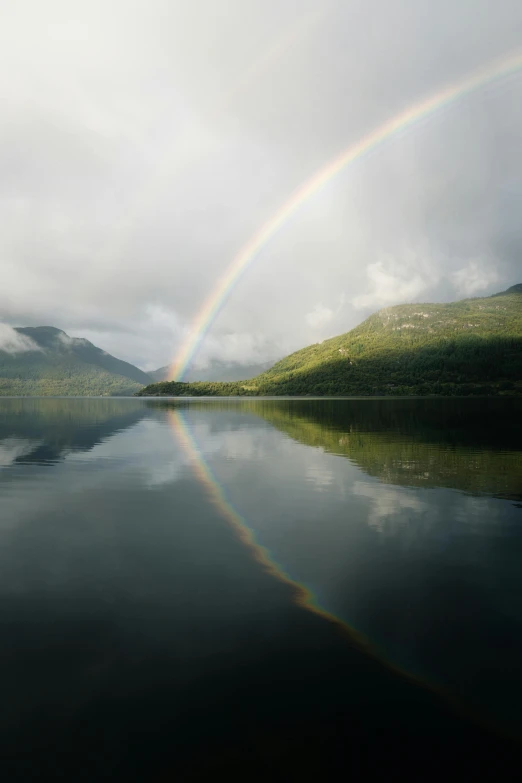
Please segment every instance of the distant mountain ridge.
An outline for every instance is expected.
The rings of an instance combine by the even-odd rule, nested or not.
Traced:
[[[217,381],[221,382],[236,381],[254,377],[269,369],[274,363],[273,361],[253,364],[244,364],[225,362],[216,360],[211,362],[206,369],[191,368],[187,371],[186,378],[186,382],[211,381]],[[168,380],[170,365],[148,373],[157,382]]]
[[[438,304],[406,304],[385,308],[375,313],[349,332],[302,349],[276,363],[272,368],[250,380],[226,383],[188,383],[164,382],[151,385],[141,391],[142,395],[206,396],[327,395],[415,395],[522,394],[522,284],[518,284],[493,296]]]
[[[132,395],[153,381],[165,380],[168,376],[169,365],[148,373],[129,363],[114,357],[84,338],[70,336],[61,329],[51,326],[29,327],[6,327],[0,324],[0,329],[8,329],[8,334],[0,332],[0,396],[103,396]],[[189,381],[233,381],[259,374],[271,366],[272,362],[243,365],[215,360],[205,370],[188,370]]]
[[[50,326],[35,327],[18,327],[10,330],[10,338],[0,343],[0,396],[46,396],[50,395],[65,396],[98,396],[131,395],[150,382],[150,376],[138,368],[109,354],[83,338],[70,337],[63,330]]]

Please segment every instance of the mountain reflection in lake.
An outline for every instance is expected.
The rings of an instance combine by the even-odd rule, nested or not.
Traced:
[[[408,779],[435,779],[451,770],[470,778],[503,769],[518,777],[522,646],[522,402],[515,400],[116,400],[0,399],[0,606],[3,709],[0,724],[2,756],[13,780],[68,774],[76,779],[206,780],[220,773],[234,780],[332,780],[343,774],[398,773]]]

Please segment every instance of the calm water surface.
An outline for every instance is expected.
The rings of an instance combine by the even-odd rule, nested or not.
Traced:
[[[522,695],[522,400],[284,400],[4,399],[0,401],[0,600],[1,758],[11,781],[66,774],[81,780],[209,780],[222,773],[230,780],[338,780],[350,774],[361,780],[377,770],[419,780],[446,777],[519,779],[521,773]]]

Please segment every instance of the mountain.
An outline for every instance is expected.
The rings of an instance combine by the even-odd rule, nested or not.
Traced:
[[[0,396],[18,395],[23,396],[55,395],[60,396],[98,396],[131,395],[150,382],[150,376],[133,365],[112,356],[85,339],[71,337],[61,330],[50,326],[37,327],[3,328],[8,333],[0,332],[0,376]]]
[[[168,379],[169,369],[170,369],[168,365],[154,370],[147,373],[152,378],[154,382],[159,382],[164,381]]]
[[[522,294],[522,284],[515,284],[505,291],[492,296],[503,296],[517,293]]]
[[[235,381],[251,378],[262,373],[273,366],[273,362],[268,362],[253,364],[243,364],[222,362],[215,360],[206,369],[189,369],[187,373],[187,382],[210,381],[226,382]],[[148,373],[157,382],[168,380],[169,370],[169,365]]]
[[[496,295],[443,304],[407,304],[381,309],[349,332],[298,351],[276,363],[272,368],[249,381],[225,383],[191,383],[165,382],[151,385],[141,391],[142,395],[204,396],[253,395],[356,395],[459,395],[522,394],[522,283]]]

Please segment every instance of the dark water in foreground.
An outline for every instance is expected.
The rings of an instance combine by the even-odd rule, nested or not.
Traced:
[[[522,400],[287,400],[211,401],[0,399],[0,760],[7,779],[140,780],[365,780],[377,772],[413,780],[520,779],[522,766]]]

